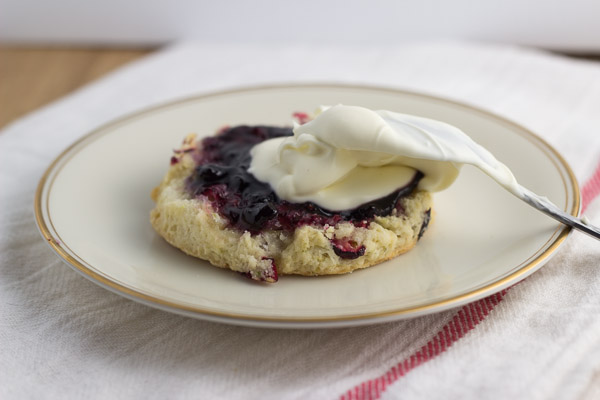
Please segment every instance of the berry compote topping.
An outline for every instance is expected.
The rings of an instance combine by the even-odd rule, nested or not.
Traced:
[[[342,258],[347,259],[355,259],[365,254],[366,247],[349,238],[345,238],[337,239],[338,238],[331,240],[333,249],[336,255]]]
[[[421,238],[425,232],[426,231],[431,219],[431,209],[429,209],[425,211],[423,222],[418,235],[418,239],[422,239]]]
[[[330,211],[310,202],[300,203],[291,203],[280,199],[267,183],[260,182],[248,171],[251,161],[250,149],[255,145],[267,139],[292,135],[292,128],[264,126],[238,126],[223,129],[218,135],[203,139],[200,148],[195,154],[197,165],[194,172],[187,181],[187,189],[195,196],[206,196],[219,213],[228,219],[232,227],[256,234],[266,229],[291,231],[302,225],[335,225],[340,222],[347,221],[364,228],[376,215],[383,216],[390,215],[394,209],[400,208],[399,200],[413,191],[423,176],[422,172],[417,172],[409,184],[384,197],[364,204],[354,209],[341,211]],[[357,254],[362,255],[360,249],[349,249],[343,246],[338,249],[343,255]]]

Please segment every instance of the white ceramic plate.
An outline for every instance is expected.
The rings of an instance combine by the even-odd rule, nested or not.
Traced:
[[[415,114],[445,121],[461,128],[510,167],[520,182],[537,193],[547,196],[561,208],[575,216],[579,210],[579,189],[570,168],[550,146],[522,127],[486,112],[448,100],[384,88],[334,85],[290,85],[240,89],[195,97],[143,111],[105,126],[85,136],[65,151],[49,168],[40,183],[35,204],[37,222],[44,237],[55,251],[72,267],[100,285],[134,300],[162,309],[198,318],[245,325],[276,327],[328,327],[357,325],[407,318],[452,308],[494,293],[521,280],[542,266],[566,238],[569,230],[515,198],[476,169],[466,166],[452,188],[435,195],[436,220],[414,250],[402,256],[372,268],[342,276],[316,277],[282,276],[277,284],[261,284],[185,255],[162,240],[152,229],[148,217],[153,204],[149,195],[167,170],[172,149],[177,147],[186,134],[210,135],[224,125],[245,124],[290,124],[292,111],[314,110],[318,105],[343,103]]]

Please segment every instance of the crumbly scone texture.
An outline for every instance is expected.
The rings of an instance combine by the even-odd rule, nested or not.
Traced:
[[[431,213],[432,200],[430,192],[418,191],[400,200],[404,213],[382,217],[377,217],[366,227],[357,227],[348,221],[332,226],[302,226],[291,232],[275,230],[268,230],[255,235],[228,227],[227,219],[214,210],[209,200],[201,196],[194,198],[185,190],[185,182],[196,166],[192,156],[184,155],[168,171],[161,184],[153,190],[152,197],[157,206],[151,211],[151,222],[155,230],[172,245],[193,256],[208,260],[211,264],[243,273],[255,279],[273,281],[277,279],[277,274],[298,274],[307,276],[341,274],[368,267],[393,258],[412,249],[418,241],[422,226]],[[356,247],[364,246],[364,254],[354,259],[346,259],[338,256],[334,250],[334,243],[350,243]],[[276,268],[275,279],[272,272]]]

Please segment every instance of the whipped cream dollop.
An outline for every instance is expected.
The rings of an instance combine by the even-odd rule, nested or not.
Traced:
[[[259,180],[268,183],[280,198],[292,202],[303,202],[310,201],[330,210],[337,211],[355,208],[362,204],[383,197],[408,184],[414,177],[417,170],[425,174],[419,183],[420,190],[440,191],[452,184],[457,177],[462,165],[469,164],[476,166],[510,191],[520,197],[521,189],[510,170],[490,153],[459,129],[446,123],[426,118],[383,110],[375,111],[355,106],[337,105],[326,109],[310,122],[302,125],[295,124],[292,137],[270,139],[257,145],[251,150],[252,160],[249,171]]]

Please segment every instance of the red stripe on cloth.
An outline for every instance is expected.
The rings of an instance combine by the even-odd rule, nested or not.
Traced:
[[[581,191],[582,201],[582,213],[586,211],[587,207],[592,200],[600,194],[600,164],[599,164],[591,178],[585,183]]]
[[[396,381],[410,371],[447,350],[450,346],[481,322],[503,298],[509,289],[506,289],[493,295],[462,307],[453,317],[436,335],[417,351],[377,378],[365,381],[349,390],[341,396],[341,400],[377,400],[388,386]]]
[[[477,301],[463,306],[441,330],[420,349],[406,359],[398,363],[380,377],[363,382],[341,395],[340,400],[377,400],[388,387],[416,367],[428,361],[447,350],[450,346],[461,338],[486,318],[489,313],[500,303],[510,288],[509,288]],[[585,184],[581,192],[582,200],[582,213],[586,210],[588,205],[600,194],[600,162],[592,176]]]

